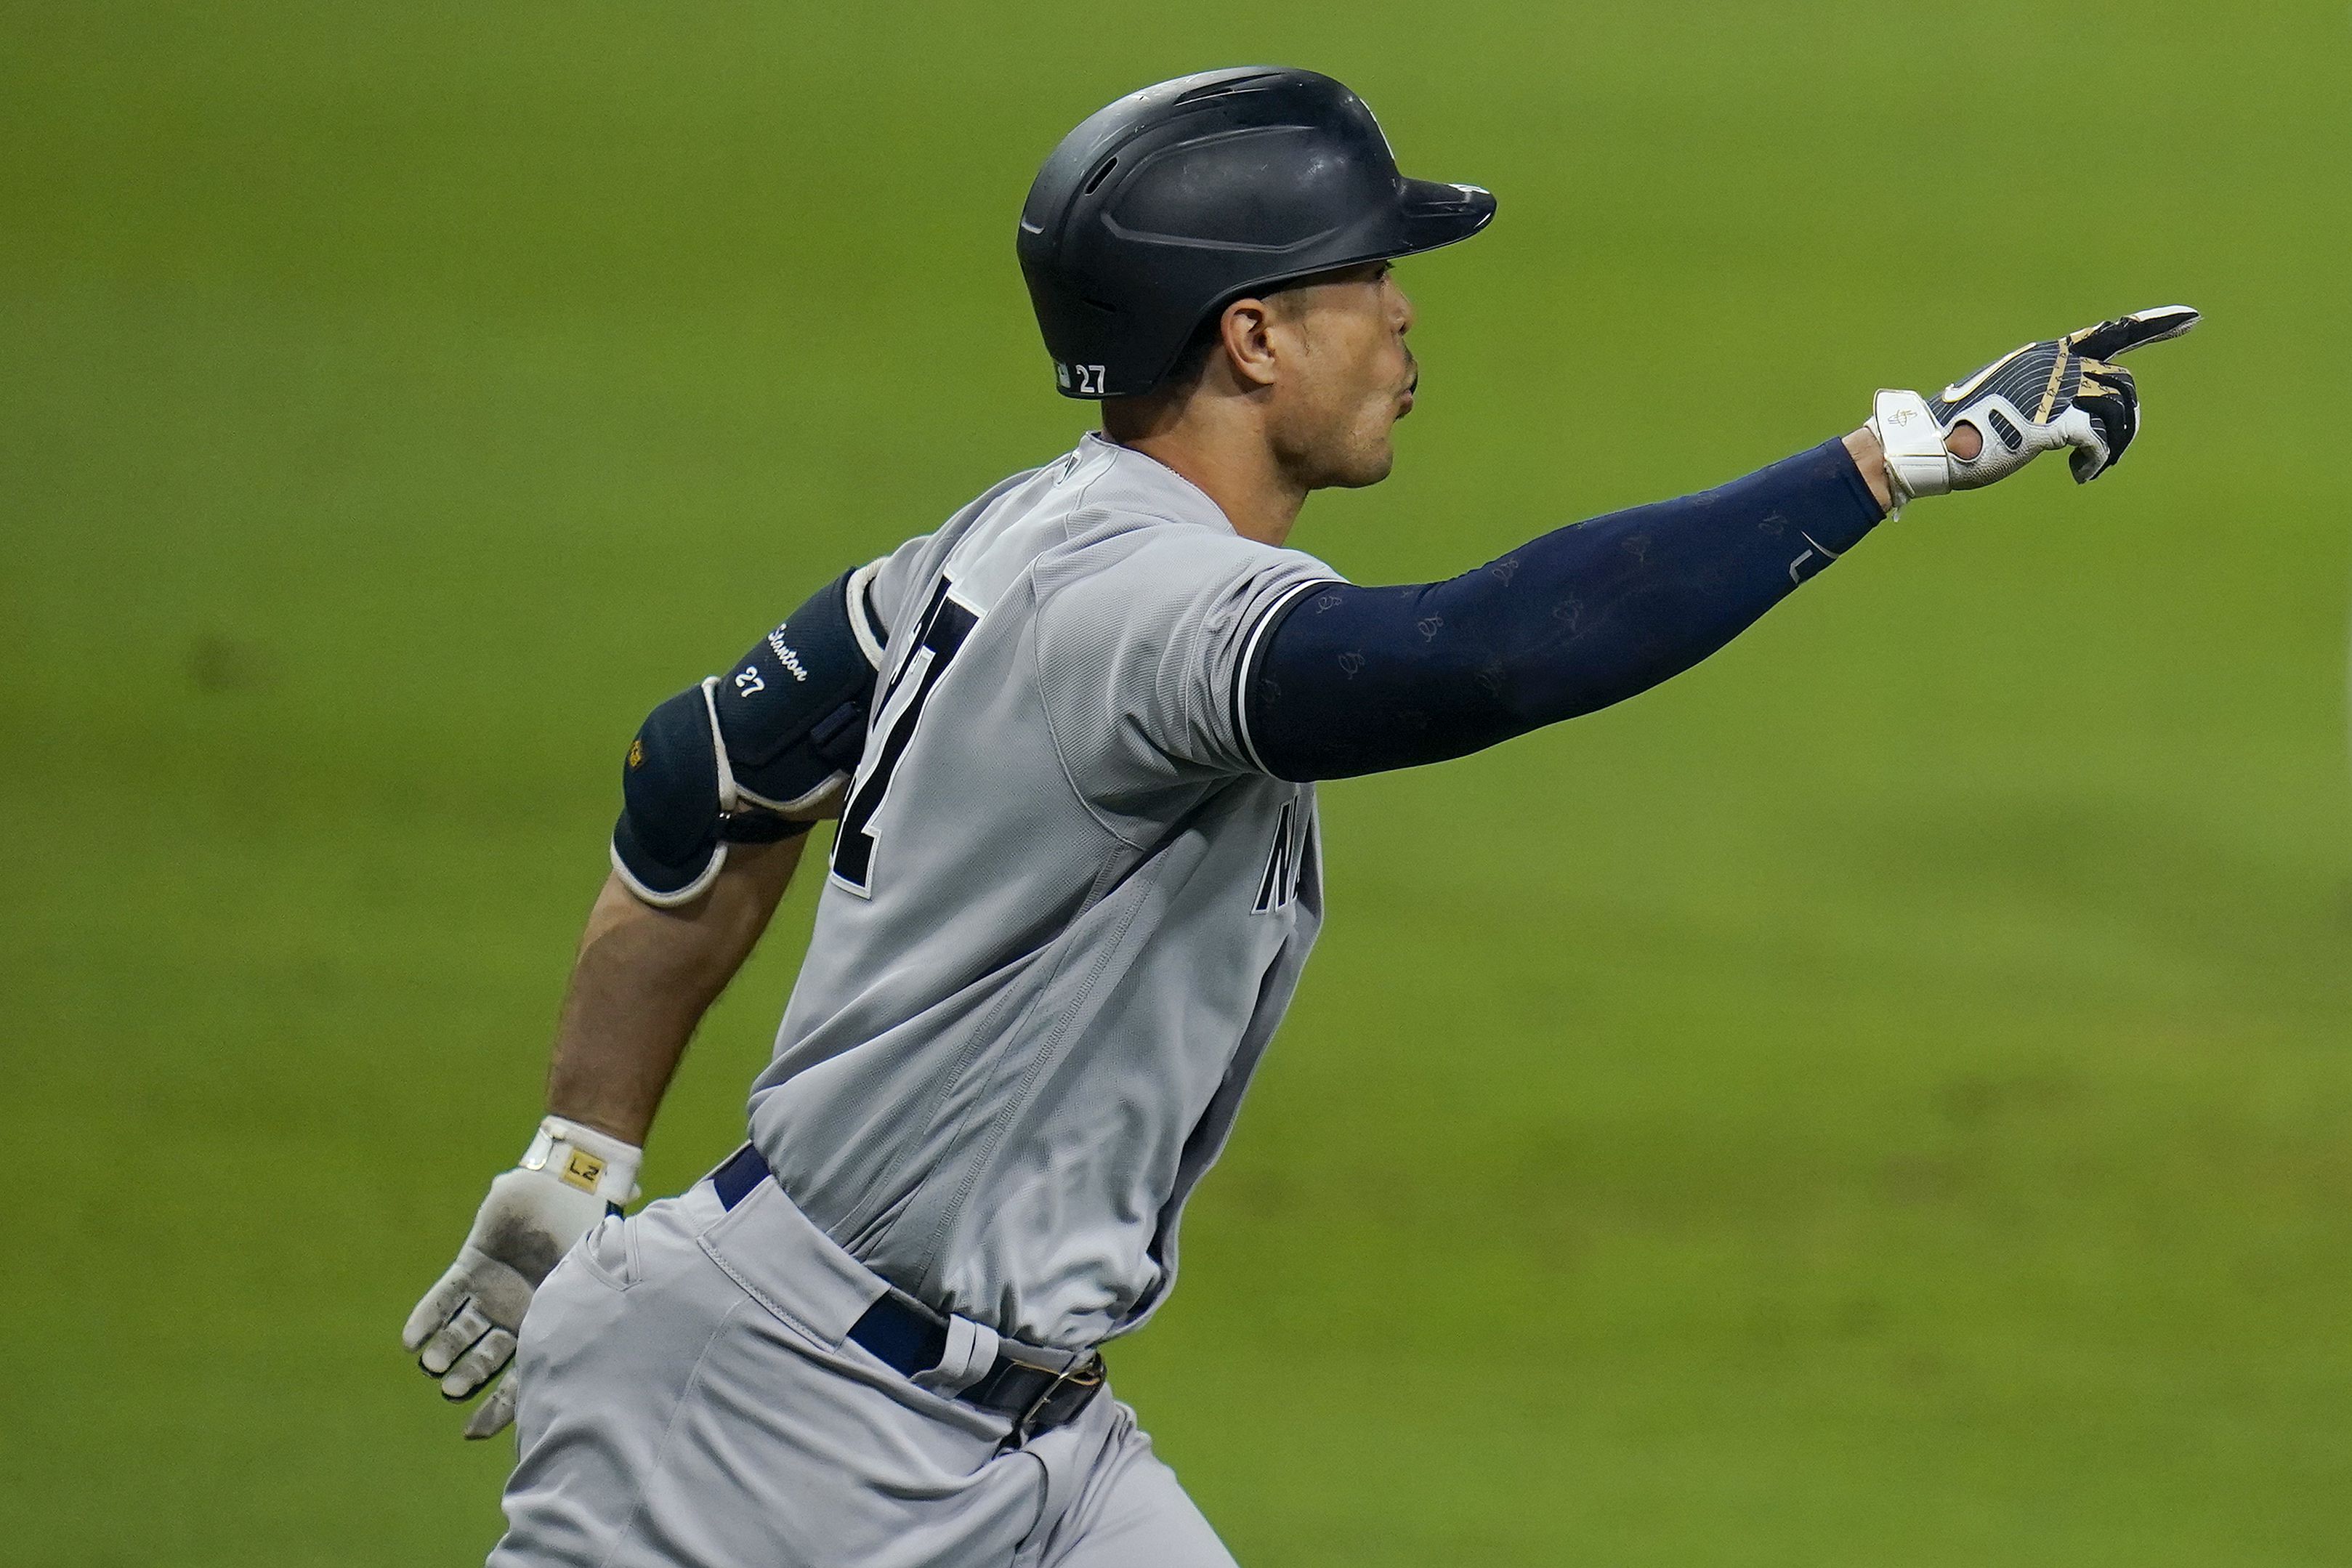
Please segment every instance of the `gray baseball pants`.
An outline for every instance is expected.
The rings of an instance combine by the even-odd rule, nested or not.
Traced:
[[[1071,1423],[1000,1454],[1006,1420],[922,1388],[845,1336],[885,1284],[830,1240],[770,1181],[728,1212],[708,1181],[625,1219],[609,1219],[577,1245],[541,1286],[521,1327],[519,1461],[503,1498],[509,1530],[489,1558],[491,1568],[631,1568],[656,1564],[699,1568],[1232,1568],[1233,1560],[1124,1405],[1104,1391]]]

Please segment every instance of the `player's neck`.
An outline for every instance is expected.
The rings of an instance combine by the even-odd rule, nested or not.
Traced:
[[[1208,495],[1240,536],[1278,547],[1287,540],[1308,490],[1283,468],[1268,444],[1254,430],[1221,428],[1222,421],[1179,420],[1148,433],[1130,431],[1107,437],[1164,465]]]

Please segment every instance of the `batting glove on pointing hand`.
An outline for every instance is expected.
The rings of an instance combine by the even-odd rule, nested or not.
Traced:
[[[455,1263],[423,1298],[408,1318],[402,1340],[450,1401],[469,1399],[513,1358],[520,1326],[535,1290],[577,1239],[635,1195],[635,1178],[643,1156],[640,1148],[552,1115],[544,1120],[518,1167],[495,1177]],[[510,1374],[468,1420],[463,1436],[475,1439],[491,1436],[512,1421],[518,1389]]]
[[[1927,399],[1916,392],[1884,390],[1877,394],[1871,427],[1882,444],[1897,505],[1915,497],[1987,486],[2014,472],[2041,452],[2071,447],[2070,467],[2078,483],[2086,483],[2118,462],[2137,431],[2139,400],[2132,375],[2109,361],[2141,346],[2183,335],[2198,323],[2200,313],[2185,306],[2165,306],[2136,312],[2057,339],[2027,344]],[[1977,456],[1964,459],[1948,450],[1947,439],[1961,425],[1972,426],[1982,440]]]

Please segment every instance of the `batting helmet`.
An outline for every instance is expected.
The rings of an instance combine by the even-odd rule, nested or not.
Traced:
[[[1370,110],[1339,81],[1307,70],[1262,67],[1223,69],[1178,78],[1127,96],[1087,119],[1050,154],[1032,185],[1020,221],[1016,250],[1063,394],[1096,399],[1147,393],[1167,376],[1197,328],[1233,300],[1260,289],[1333,268],[1429,250],[1475,235],[1495,214],[1495,198],[1481,187],[1405,179]]]

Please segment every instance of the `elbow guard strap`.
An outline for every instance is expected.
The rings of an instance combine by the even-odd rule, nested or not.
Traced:
[[[850,573],[821,590],[730,668],[659,704],[631,741],[623,773],[624,805],[612,841],[612,866],[635,895],[657,908],[682,905],[704,893],[724,865],[727,843],[774,841],[802,831],[852,773],[864,745],[866,719],[886,638],[866,598],[873,566]]]

